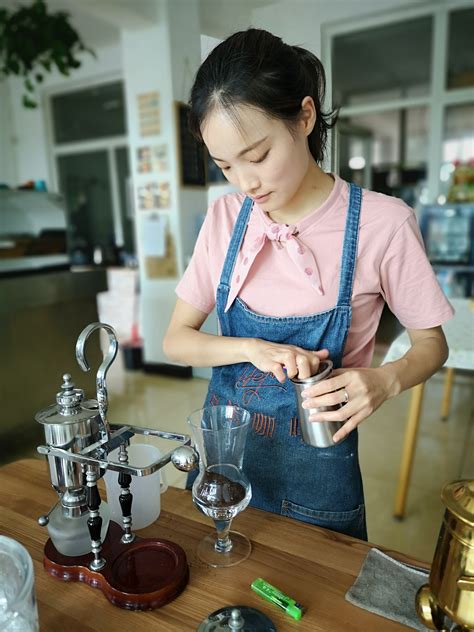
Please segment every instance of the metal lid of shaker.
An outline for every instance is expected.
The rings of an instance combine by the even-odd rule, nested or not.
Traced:
[[[291,380],[294,384],[298,384],[307,386],[323,380],[329,377],[332,372],[333,368],[333,362],[328,359],[320,362],[317,373],[311,377],[301,379],[297,377],[291,378]]]
[[[98,415],[97,401],[89,400],[84,401],[84,390],[75,387],[70,374],[64,374],[61,389],[56,395],[56,403],[39,412],[35,416],[35,420],[42,424],[68,424],[77,423],[89,419]]]

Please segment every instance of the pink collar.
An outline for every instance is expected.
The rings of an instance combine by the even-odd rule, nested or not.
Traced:
[[[319,269],[315,258],[310,249],[306,247],[298,237],[298,230],[296,226],[276,223],[268,223],[262,221],[249,223],[246,235],[233,272],[231,286],[225,311],[229,309],[238,295],[242,286],[245,281],[253,263],[267,241],[276,241],[281,249],[286,248],[289,256],[293,262],[312,288],[320,295],[324,294],[321,282]]]

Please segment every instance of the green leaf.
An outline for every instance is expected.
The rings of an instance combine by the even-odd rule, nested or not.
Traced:
[[[17,61],[13,59],[9,60],[7,58],[6,64],[11,74],[18,75],[20,72],[20,65]]]
[[[11,9],[0,8],[0,76],[14,75],[23,78],[26,93],[22,98],[23,105],[28,108],[34,108],[38,105],[30,96],[34,91],[34,82],[43,83],[45,73],[51,73],[56,67],[61,74],[67,76],[81,65],[80,57],[85,53],[95,56],[95,52],[87,47],[78,33],[70,23],[70,15],[64,11],[50,12],[45,0],[30,0],[30,5]]]
[[[37,103],[26,95],[23,95],[22,99],[22,103],[25,108],[33,109],[37,108]]]

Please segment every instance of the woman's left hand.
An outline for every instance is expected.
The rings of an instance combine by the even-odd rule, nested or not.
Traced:
[[[325,421],[345,421],[343,425],[333,438],[335,442],[340,441],[376,410],[385,401],[389,398],[391,382],[388,375],[380,368],[358,368],[354,369],[338,369],[333,371],[331,378],[322,381],[304,390],[302,395],[306,400],[303,404],[303,408],[319,408],[325,406],[333,406],[339,404],[345,404],[340,409],[317,413],[310,416],[310,421],[318,422]]]

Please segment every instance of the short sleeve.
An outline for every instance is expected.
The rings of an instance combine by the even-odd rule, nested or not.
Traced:
[[[202,312],[209,314],[213,309],[215,305],[215,293],[211,275],[210,254],[209,250],[210,236],[211,214],[208,210],[197,239],[191,260],[175,290],[178,297]]]
[[[392,237],[382,259],[380,268],[381,292],[391,310],[406,329],[425,329],[441,325],[453,316],[454,310],[446,298],[437,280],[432,267],[427,257],[415,215],[412,211]]]

